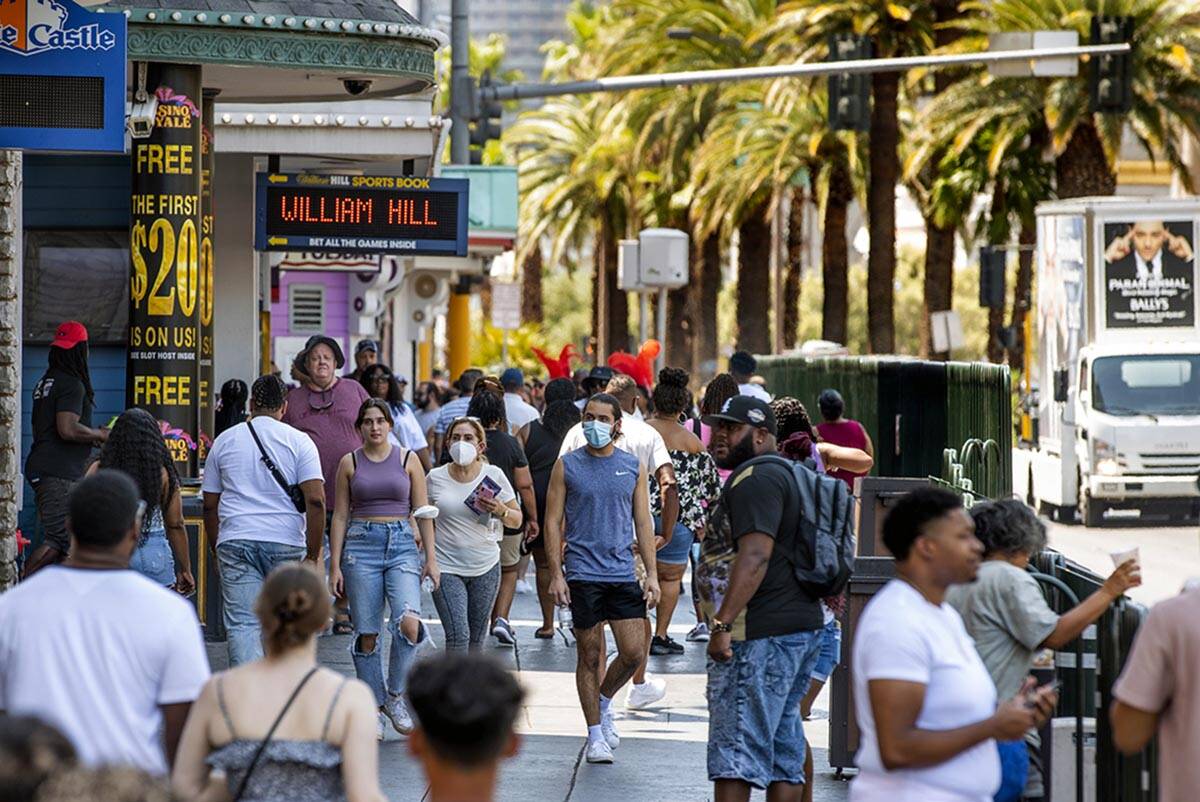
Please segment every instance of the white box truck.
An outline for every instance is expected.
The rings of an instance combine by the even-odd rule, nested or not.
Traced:
[[[1036,273],[1029,376],[1035,387],[1021,402],[1027,416],[1014,458],[1014,488],[1058,520],[1073,521],[1076,513],[1086,526],[1100,525],[1109,509],[1137,509],[1143,514],[1195,515],[1200,509],[1200,319],[1197,307],[1197,236],[1200,231],[1200,198],[1172,199],[1104,197],[1056,201],[1038,206]]]

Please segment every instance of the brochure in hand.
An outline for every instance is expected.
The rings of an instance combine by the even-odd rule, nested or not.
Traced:
[[[485,499],[496,499],[501,492],[501,487],[490,477],[485,476],[471,492],[464,501],[465,505],[473,512],[483,520],[489,518],[490,512],[480,503]]]

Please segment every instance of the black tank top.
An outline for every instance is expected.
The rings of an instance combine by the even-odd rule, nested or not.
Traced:
[[[525,447],[525,450],[534,487],[539,522],[545,520],[546,496],[550,479],[562,442],[562,438],[555,438],[542,424],[540,420],[534,420],[529,425],[529,432]]]

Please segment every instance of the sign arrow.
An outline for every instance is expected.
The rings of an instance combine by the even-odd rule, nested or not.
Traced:
[[[271,183],[282,183],[287,182],[289,176],[285,175],[273,174],[268,176],[268,181]]]
[[[269,245],[288,245],[288,239],[283,237],[270,237],[267,241]]]

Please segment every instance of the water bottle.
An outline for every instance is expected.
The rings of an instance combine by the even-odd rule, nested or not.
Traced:
[[[560,606],[557,608],[558,628],[565,633],[569,633],[573,631],[573,620],[571,610],[569,606]]]
[[[495,542],[501,542],[504,536],[502,520],[494,516],[490,516],[488,525],[490,536]]]
[[[427,593],[432,593],[435,589],[433,578],[429,576],[425,576],[422,581],[421,586],[423,591]]]

